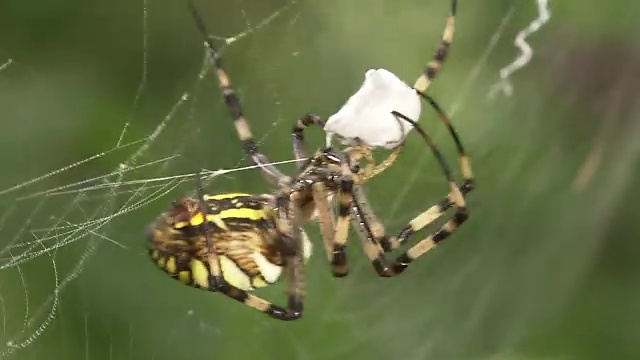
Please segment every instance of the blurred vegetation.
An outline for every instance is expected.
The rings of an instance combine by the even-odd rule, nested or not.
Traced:
[[[21,359],[272,359],[505,359],[639,359],[640,351],[640,271],[637,216],[640,141],[640,84],[640,33],[635,31],[640,5],[630,0],[590,4],[577,0],[551,1],[552,21],[528,39],[535,52],[531,63],[513,76],[514,96],[487,97],[500,69],[518,56],[512,38],[536,16],[536,1],[460,1],[455,40],[444,70],[432,87],[432,94],[450,111],[472,158],[478,185],[468,200],[472,218],[451,240],[396,279],[377,279],[356,245],[350,247],[351,275],[344,279],[332,279],[320,246],[307,269],[308,294],[304,320],[291,323],[273,321],[217,295],[182,286],[158,271],[145,255],[145,226],[173,200],[194,190],[190,180],[161,198],[111,220],[95,234],[84,232],[79,240],[20,265],[0,270],[0,353],[7,341],[28,341],[11,356]],[[143,169],[127,180],[151,178],[247,165],[213,77],[197,78],[203,63],[202,42],[182,1],[86,1],[44,2],[8,0],[0,3],[0,68],[0,99],[2,190],[113,148],[126,127],[122,143],[148,138],[176,104],[180,105],[157,137],[136,161],[142,165],[171,155],[180,157]],[[291,122],[309,110],[329,117],[360,84],[367,68],[384,67],[411,82],[430,57],[441,36],[449,1],[330,0],[289,2],[282,0],[203,1],[198,2],[213,34],[225,37],[244,32],[282,8],[280,15],[223,50],[227,66],[263,150],[274,160],[291,159],[289,135]],[[79,202],[75,194],[20,200],[21,196],[106,174],[131,158],[138,146],[131,146],[0,196],[2,264],[21,250],[15,244],[33,241],[38,229],[92,220],[101,206],[126,207],[135,193],[121,191],[93,201]],[[445,194],[446,187],[423,143],[412,137],[399,163],[366,187],[371,201],[391,232],[400,229],[412,216]],[[217,177],[208,186],[209,192],[271,190],[254,170]],[[80,263],[81,272],[62,288],[52,321],[41,335],[37,328],[51,308],[46,297],[55,294],[55,278],[65,278]],[[456,155],[445,131],[426,107],[421,121],[453,161]],[[260,292],[267,298],[284,301],[282,284]],[[318,133],[308,143],[320,146],[323,136]],[[190,94],[186,103],[177,103],[185,91]],[[497,35],[496,48],[488,48]]]

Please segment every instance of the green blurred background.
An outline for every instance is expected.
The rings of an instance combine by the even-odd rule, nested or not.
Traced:
[[[578,0],[551,0],[551,21],[528,39],[535,52],[530,64],[512,76],[513,95],[488,97],[499,71],[518,55],[512,39],[538,15],[535,1],[460,1],[455,40],[449,59],[430,91],[452,115],[473,160],[478,187],[468,198],[472,218],[451,240],[396,279],[378,279],[356,245],[350,246],[351,275],[344,279],[332,279],[314,226],[308,226],[318,245],[306,273],[308,288],[305,319],[287,324],[266,318],[219,295],[185,287],[158,271],[145,255],[145,228],[173,199],[193,191],[193,179],[164,180],[160,177],[187,174],[201,168],[215,170],[250,165],[243,154],[213,77],[198,78],[203,66],[203,44],[182,1],[68,1],[50,2],[7,0],[0,2],[0,158],[4,167],[0,181],[0,354],[19,359],[458,359],[640,359],[640,272],[637,215],[640,138],[640,84],[640,34],[636,26],[640,5],[630,0],[590,3]],[[264,152],[274,160],[291,160],[289,133],[293,119],[310,110],[329,117],[360,86],[366,69],[384,67],[411,83],[438,44],[449,6],[448,0],[328,0],[305,1],[261,0],[205,1],[197,1],[212,34],[225,38],[253,29],[223,50],[229,72]],[[371,201],[390,231],[397,231],[413,216],[447,192],[433,159],[418,138],[410,138],[400,162],[366,187]],[[211,192],[271,190],[254,169],[217,176],[206,187]],[[453,145],[433,113],[425,107],[421,121],[454,162]],[[259,293],[282,304],[284,287],[280,284]],[[42,191],[107,175],[56,195]],[[324,136],[318,130],[308,141],[320,147]],[[102,188],[77,190],[102,183]]]

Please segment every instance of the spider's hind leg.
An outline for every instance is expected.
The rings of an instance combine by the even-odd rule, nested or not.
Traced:
[[[288,276],[289,284],[287,292],[288,299],[286,307],[281,307],[253,294],[233,286],[226,282],[222,276],[214,271],[210,271],[208,290],[221,292],[225,295],[235,300],[264,313],[273,318],[280,320],[293,320],[300,319],[303,314],[304,280],[303,273],[303,255],[301,234],[298,211],[296,201],[297,192],[289,193],[289,189],[285,188],[275,198],[276,205],[279,209],[276,221],[276,225],[279,236],[279,248],[285,260],[285,270]],[[211,265],[214,261],[209,261],[209,269],[215,269]],[[210,257],[216,257],[211,255],[214,251],[209,251]]]
[[[417,243],[390,263],[386,258],[384,254],[401,246],[414,236],[416,232],[424,228],[444,213],[438,213],[429,217],[425,216],[429,211],[424,212],[417,216],[395,236],[387,236],[384,227],[369,206],[363,191],[360,187],[355,187],[351,212],[362,246],[378,275],[382,277],[392,277],[404,272],[410,263],[430,250],[447,238],[461,226],[469,217],[461,191],[451,184],[451,192],[454,196],[453,204],[456,208],[454,215],[438,230]]]
[[[379,275],[385,277],[395,276],[403,272],[411,262],[423,255],[452,234],[463,223],[468,219],[468,212],[462,191],[454,181],[449,167],[442,154],[432,140],[416,122],[402,114],[394,111],[393,114],[412,124],[414,128],[421,136],[437,160],[448,183],[450,192],[448,198],[450,202],[442,202],[415,217],[396,237],[386,237],[384,227],[377,219],[367,204],[363,191],[360,189],[354,193],[351,212],[357,220],[360,237],[365,252],[371,261],[374,268]],[[423,228],[442,215],[448,206],[453,206],[456,210],[452,217],[437,231],[429,235],[410,248],[403,254],[397,257],[393,263],[389,264],[385,258],[384,253],[398,247],[413,236],[415,232]]]
[[[458,154],[460,169],[463,179],[463,183],[457,188],[464,197],[475,188],[475,180],[471,166],[470,158],[467,154],[458,134],[454,127],[450,118],[432,97],[423,93],[419,93],[430,105],[438,114],[454,141]],[[446,197],[417,216],[410,223],[414,231],[421,229],[438,218],[454,204],[453,193],[449,193]],[[393,248],[398,247],[395,243]]]

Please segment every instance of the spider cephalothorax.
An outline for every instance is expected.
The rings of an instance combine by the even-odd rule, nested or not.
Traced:
[[[296,176],[287,176],[270,163],[267,157],[259,152],[239,100],[232,88],[218,51],[207,35],[203,22],[193,6],[191,10],[201,33],[205,36],[210,61],[221,87],[225,102],[231,113],[237,133],[246,153],[270,181],[279,187],[271,194],[255,195],[240,193],[206,195],[198,176],[198,196],[177,201],[150,226],[148,234],[150,253],[160,267],[172,276],[187,284],[223,294],[281,320],[299,319],[302,315],[304,291],[303,265],[311,253],[311,244],[302,227],[310,219],[318,222],[327,256],[334,276],[341,277],[348,274],[346,247],[350,225],[357,231],[364,251],[379,276],[390,277],[402,273],[410,263],[430,250],[454,232],[468,217],[464,196],[474,185],[468,158],[448,117],[426,91],[444,60],[452,40],[456,5],[454,0],[441,44],[430,62],[411,88],[387,71],[368,72],[367,76],[390,88],[400,89],[399,101],[383,102],[388,109],[382,116],[376,116],[377,126],[383,129],[388,121],[400,123],[398,130],[402,138],[373,140],[378,134],[365,127],[352,131],[350,120],[375,116],[376,102],[372,102],[360,90],[327,122],[314,114],[306,114],[294,124],[292,133],[293,149],[298,166]],[[416,130],[434,154],[445,176],[449,189],[448,196],[415,217],[396,236],[388,236],[367,202],[362,185],[395,163],[409,129]],[[417,117],[420,97],[424,99],[435,109],[453,137],[458,150],[464,182],[459,187],[455,182],[449,167],[431,139],[414,120],[400,110],[407,109]],[[323,127],[327,133],[337,134],[349,147],[342,150],[329,147],[318,150],[308,158],[304,148],[304,130],[310,126]],[[289,278],[288,302],[285,307],[277,306],[251,293],[253,289],[274,283],[284,273]],[[386,259],[385,254],[403,245],[419,231],[441,216],[453,206],[455,213],[436,231],[422,239],[392,261]],[[375,147],[385,147],[391,150],[387,158],[377,164],[371,152]],[[371,83],[366,83],[361,90],[371,91]],[[374,83],[373,91],[379,93],[381,88]],[[407,101],[403,100],[405,96],[416,97]]]

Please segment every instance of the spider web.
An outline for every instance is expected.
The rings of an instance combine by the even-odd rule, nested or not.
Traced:
[[[0,184],[0,357],[146,359],[231,357],[316,359],[401,357],[412,359],[560,359],[563,352],[543,352],[530,341],[570,300],[590,267],[610,219],[585,210],[585,203],[598,202],[598,214],[614,210],[630,180],[640,150],[629,134],[614,146],[605,135],[597,150],[617,158],[616,163],[590,160],[591,147],[564,148],[561,136],[546,138],[553,124],[545,121],[544,97],[524,80],[543,70],[536,58],[537,48],[550,41],[544,31],[556,18],[547,0],[483,9],[481,4],[461,2],[452,54],[431,90],[451,115],[474,161],[480,188],[468,198],[472,219],[441,249],[413,264],[407,274],[392,280],[377,278],[354,242],[348,249],[352,271],[345,279],[332,279],[319,243],[306,273],[308,294],[303,322],[282,323],[267,319],[217,295],[182,287],[155,269],[144,251],[145,227],[174,199],[194,192],[194,172],[203,168],[208,192],[263,192],[271,190],[243,155],[214,79],[207,69],[202,44],[182,2],[169,5],[141,0],[108,8],[80,9],[85,18],[62,34],[84,44],[99,43],[112,34],[123,42],[103,50],[88,45],[82,50],[114,55],[107,61],[71,51],[56,56],[50,47],[26,49],[49,61],[36,61],[19,47],[8,53],[0,52],[0,64],[0,107],[8,124],[2,154],[6,172]],[[382,1],[242,1],[197,3],[222,51],[226,65],[262,151],[282,169],[292,172],[289,130],[296,117],[311,110],[328,117],[357,89],[367,68],[385,67],[410,83],[438,44],[447,11],[447,1],[398,5]],[[391,234],[446,193],[446,186],[432,157],[420,141],[411,137],[398,164],[366,187],[371,203]],[[452,161],[456,155],[446,132],[425,107],[421,121]],[[284,287],[278,284],[259,293],[282,304]],[[317,131],[308,137],[309,148],[321,145],[325,136]],[[97,65],[93,72],[64,64],[70,60]],[[98,20],[103,29],[76,36],[70,33],[89,27]],[[514,133],[529,133],[532,139],[514,141]],[[544,152],[537,149],[541,137],[549,142]],[[524,116],[513,110],[519,106],[529,110]],[[598,133],[617,133],[616,125]],[[487,13],[483,22],[471,15]],[[628,123],[626,134],[639,129]],[[575,230],[584,219],[591,225]],[[557,212],[547,212],[550,199]],[[585,199],[575,196],[591,188]]]

